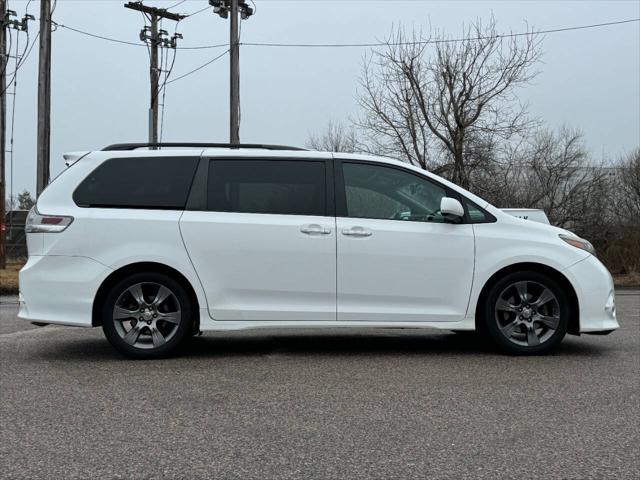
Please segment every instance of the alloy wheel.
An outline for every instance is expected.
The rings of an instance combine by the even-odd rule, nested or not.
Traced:
[[[177,332],[182,318],[180,304],[175,294],[167,287],[157,283],[146,282],[135,284],[127,288],[118,298],[113,309],[113,317],[115,329],[119,336],[128,344],[136,348],[151,349],[160,347],[167,343]]]
[[[520,346],[535,347],[545,343],[553,336],[560,324],[560,306],[557,298],[551,289],[541,283],[532,281],[518,281],[507,286],[499,295],[494,310],[494,316],[500,333],[511,342]]]

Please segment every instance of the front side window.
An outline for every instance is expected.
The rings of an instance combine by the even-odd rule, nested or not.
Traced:
[[[105,161],[86,177],[75,190],[73,198],[77,205],[83,207],[172,209],[183,209],[185,205],[198,160],[198,157],[137,157],[135,158],[115,158]]]
[[[324,162],[299,160],[240,160],[212,160],[209,165],[208,184],[208,210],[222,212],[302,215],[326,215],[326,182]]]
[[[440,213],[440,203],[442,198],[446,196],[446,190],[442,187],[418,176],[392,167],[358,163],[343,163],[343,172],[345,186],[347,217],[433,222],[445,222],[444,218]]]

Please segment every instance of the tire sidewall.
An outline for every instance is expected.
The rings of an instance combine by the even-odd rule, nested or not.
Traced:
[[[516,355],[535,355],[549,352],[560,344],[567,332],[570,312],[568,296],[559,283],[547,275],[534,271],[522,271],[509,274],[497,281],[490,289],[484,305],[484,315],[483,330],[499,348],[508,353]],[[505,337],[499,329],[494,317],[495,306],[499,296],[509,285],[519,281],[529,281],[539,283],[550,289],[558,301],[560,312],[560,319],[558,327],[552,337],[540,345],[532,347],[514,344]]]
[[[192,306],[188,293],[182,285],[171,277],[162,273],[150,272],[148,273],[136,273],[120,280],[113,285],[105,297],[100,310],[103,330],[109,342],[120,352],[132,358],[145,359],[166,357],[176,352],[179,348],[190,335],[192,330]],[[117,300],[126,289],[138,283],[148,283],[146,282],[159,284],[166,287],[172,291],[180,305],[181,315],[181,320],[175,335],[159,348],[146,349],[137,348],[125,342],[116,330],[113,315],[113,309]]]

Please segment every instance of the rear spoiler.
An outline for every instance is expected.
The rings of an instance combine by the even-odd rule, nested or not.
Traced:
[[[502,211],[508,214],[521,219],[546,224],[550,224],[549,220],[545,213],[543,209],[509,208],[502,209]]]
[[[63,157],[65,161],[65,167],[69,167],[85,156],[89,153],[91,153],[89,151],[85,151],[83,152],[71,152],[65,153],[64,152]]]

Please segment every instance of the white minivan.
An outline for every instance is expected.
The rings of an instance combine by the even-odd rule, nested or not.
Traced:
[[[556,347],[567,333],[609,333],[617,328],[612,278],[587,241],[566,230],[513,217],[467,191],[435,175],[399,161],[372,156],[308,151],[296,148],[264,145],[190,144],[120,144],[82,155],[44,190],[26,223],[29,260],[20,273],[20,318],[37,323],[92,327],[101,325],[112,346],[136,359],[166,356],[198,332],[282,327],[319,328],[351,327],[436,328],[457,331],[479,331],[507,353],[536,355]]]

